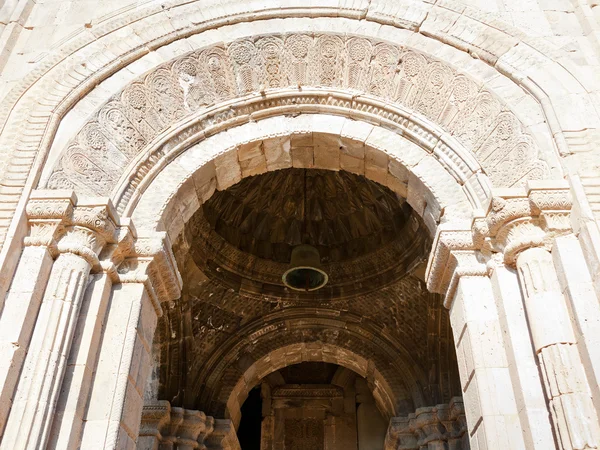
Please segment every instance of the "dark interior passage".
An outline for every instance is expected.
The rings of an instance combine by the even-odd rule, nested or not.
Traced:
[[[262,401],[260,391],[260,385],[251,390],[241,409],[242,418],[238,430],[238,437],[240,445],[243,450],[260,450],[261,442]]]

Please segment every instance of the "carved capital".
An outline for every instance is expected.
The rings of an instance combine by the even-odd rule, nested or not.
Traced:
[[[393,417],[390,421],[384,446],[384,450],[407,450],[418,449],[417,439],[410,427],[410,417]]]
[[[170,417],[171,407],[169,401],[157,401],[157,403],[149,405],[144,405],[139,433],[139,437],[150,436],[155,437],[159,442],[163,437],[161,432],[170,421]]]
[[[26,210],[30,227],[30,234],[25,240],[25,245],[36,246],[46,246],[55,257],[61,253],[71,253],[79,255],[85,259],[94,267],[99,267],[99,261],[98,256],[105,244],[114,242],[118,234],[119,224],[112,204],[108,198],[84,198],[80,199],[71,191],[48,191],[42,190],[33,192],[27,205]]]
[[[571,231],[569,215],[571,207],[570,191],[567,183],[561,180],[546,182],[529,182],[526,190],[522,189],[506,189],[500,190],[491,202],[490,210],[486,216],[474,219],[473,228],[474,239],[482,243],[482,247],[494,252],[504,253],[504,263],[514,266],[519,253],[528,248],[535,247],[549,247],[554,237]]]
[[[430,291],[447,294],[445,303],[448,308],[460,277],[465,276],[478,276],[487,274],[485,259],[479,250],[481,246],[474,237],[471,230],[444,229],[442,225],[437,233],[433,246],[432,254],[429,260],[426,275],[427,285]]]
[[[525,249],[535,247],[543,247],[550,248],[552,240],[558,235],[571,232],[570,217],[571,201],[569,187],[565,181],[528,182],[527,189],[518,188],[497,190],[490,204],[489,211],[483,216],[474,218],[470,230],[439,227],[426,273],[427,285],[430,291],[446,294],[445,306],[449,307],[457,284],[462,276],[483,276],[487,274],[486,263],[495,255],[500,254],[505,264],[515,266],[517,256]]]
[[[136,231],[130,219],[126,218],[121,220],[121,226],[115,231],[115,238],[112,242],[107,243],[100,254],[100,261],[103,271],[106,272],[114,283],[120,282],[117,267],[128,257],[135,254],[135,241],[137,237]]]
[[[447,440],[446,430],[440,419],[438,414],[441,409],[444,413],[448,409],[448,405],[439,405],[435,407],[419,408],[415,413],[414,417],[410,421],[410,429],[419,437],[418,442],[420,447],[426,446],[431,442],[443,442]]]
[[[166,233],[162,232],[149,236],[139,237],[132,241],[127,253],[120,254],[120,260],[117,266],[116,273],[119,283],[144,283],[159,316],[162,315],[161,302],[177,299],[181,294],[182,281],[176,265],[170,242]]]
[[[212,417],[206,416],[203,412],[175,407],[171,407],[168,401],[160,401],[155,404],[145,405],[143,409],[141,425],[139,434],[140,438],[149,437],[155,438],[158,443],[166,443],[187,448],[206,448],[228,450],[241,450],[236,436],[234,428],[230,420],[216,420]]]
[[[384,446],[385,450],[417,450],[423,448],[427,448],[430,443],[434,446],[438,445],[442,448],[456,448],[456,442],[462,439],[467,433],[466,419],[464,413],[464,407],[460,398],[455,398],[448,404],[443,404],[432,407],[419,408],[415,412],[405,417],[395,417],[391,419]]]

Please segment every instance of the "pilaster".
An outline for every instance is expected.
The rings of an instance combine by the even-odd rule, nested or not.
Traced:
[[[598,436],[598,418],[590,397],[590,388],[584,372],[573,327],[571,313],[558,280],[552,253],[556,241],[571,232],[571,199],[568,184],[561,181],[529,182],[526,188],[504,189],[495,192],[488,211],[473,220],[472,231],[439,229],[427,274],[430,289],[447,294],[445,305],[451,309],[451,318],[455,309],[456,293],[466,278],[479,274],[483,277],[485,266],[495,285],[494,294],[505,348],[510,359],[511,377],[523,431],[533,426],[542,431],[534,436],[523,433],[529,447],[549,448],[549,435],[540,440],[546,428],[546,415],[550,414],[555,444],[560,449],[596,448]],[[546,412],[540,411],[540,401],[535,394],[538,384],[529,356],[517,345],[532,345],[549,408]],[[512,289],[502,281],[511,282],[511,277],[506,270],[516,270],[520,290]],[[511,304],[513,296],[518,293],[524,309],[526,324],[519,316],[519,306]],[[522,338],[528,335],[523,328],[528,325],[532,340]],[[464,335],[456,336],[458,348]],[[479,293],[480,299],[487,298],[484,290]],[[453,327],[460,326],[454,317]],[[469,403],[467,392],[464,400]]]
[[[499,319],[501,333],[506,353],[516,404],[526,448],[530,449],[543,450],[554,448],[554,438],[535,353],[532,346],[530,332],[525,312],[518,278],[516,270],[505,265],[499,253],[497,258],[493,258],[488,262],[489,274]]]
[[[46,445],[49,435],[57,400],[66,369],[66,364],[82,299],[91,269],[100,269],[98,256],[105,244],[114,240],[118,224],[113,208],[108,199],[94,198],[78,201],[72,192],[54,191],[39,191],[32,194],[27,209],[31,229],[24,245],[46,248],[55,259],[37,316],[28,352],[22,369],[13,404],[7,423],[1,448],[40,448]]]
[[[146,382],[151,366],[151,347],[158,318],[162,313],[161,302],[173,300],[180,296],[181,282],[166,233],[156,233],[155,235],[135,238],[123,252],[118,246],[106,249],[102,263],[113,283],[109,306],[101,336],[102,344],[99,350],[98,361],[90,390],[89,404],[85,412],[82,436],[82,448],[119,448],[133,445],[138,436]]]

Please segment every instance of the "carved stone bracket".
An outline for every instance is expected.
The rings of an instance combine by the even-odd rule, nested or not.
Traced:
[[[118,242],[121,234],[125,233],[122,229],[111,201],[107,198],[95,197],[78,199],[73,191],[50,191],[40,190],[33,192],[27,205],[26,210],[30,227],[30,234],[25,239],[25,245],[34,246],[46,246],[55,257],[62,253],[71,253],[76,254],[88,261],[94,270],[100,270],[101,266],[98,256],[106,244],[113,244]]]
[[[458,450],[469,449],[467,427],[463,404],[461,398],[454,398],[449,404],[445,404],[417,409],[416,412],[404,417],[396,417],[391,419],[384,446],[385,450],[416,450],[424,448],[450,448]]]
[[[504,262],[509,265],[514,266],[519,253],[529,247],[545,247],[549,249],[551,241],[558,235],[567,233],[571,231],[570,217],[571,203],[570,190],[566,181],[528,181],[526,192],[522,189],[503,189],[492,200],[489,213],[484,217],[474,219],[473,226],[473,234],[475,239],[480,242],[483,248],[493,252],[500,252],[504,254]]]
[[[161,302],[173,300],[179,297],[181,291],[182,283],[171,248],[171,244],[166,233],[160,231],[152,236],[138,237],[130,243],[126,253],[117,252],[119,259],[116,265],[116,279],[122,283],[144,283],[157,312],[158,316],[162,316]]]
[[[169,401],[159,401],[155,404],[144,406],[143,410],[138,443],[138,449],[155,449],[157,443],[169,443],[173,449],[200,449],[239,450],[240,448],[234,428],[229,420],[216,420],[212,417],[206,415],[202,412],[175,407],[171,407]]]
[[[428,287],[433,292],[444,293],[446,297],[445,306],[450,306],[459,279],[463,276],[487,276],[487,262],[500,255],[504,263],[511,266],[515,265],[518,254],[525,249],[533,247],[550,247],[552,240],[557,236],[571,231],[570,216],[571,202],[568,184],[562,180],[555,181],[529,181],[526,188],[508,188],[495,191],[489,209],[485,214],[473,218],[471,229],[452,229],[441,225],[435,238],[426,276]]]

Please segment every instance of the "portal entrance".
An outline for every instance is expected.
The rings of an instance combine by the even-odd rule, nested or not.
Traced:
[[[184,281],[181,299],[173,302],[159,321],[155,343],[157,360],[158,399],[188,410],[200,410],[212,416],[231,419],[242,448],[266,450],[317,449],[382,450],[391,418],[413,416],[420,409],[450,403],[454,397],[460,398],[460,383],[448,314],[439,295],[428,293],[422,278],[431,242],[426,226],[405,199],[383,185],[347,171],[334,171],[297,167],[248,177],[227,189],[215,192],[190,218],[172,248]],[[318,265],[328,278],[326,286],[316,290],[289,289],[282,279],[298,246],[311,246],[318,255]]]
[[[305,362],[285,367],[265,377],[258,386],[251,390],[241,409],[242,415],[238,433],[242,449],[280,450],[305,449],[374,450],[383,448],[387,430],[387,423],[378,409],[366,379],[347,369],[335,364],[319,362]],[[260,414],[259,423],[255,414]],[[259,440],[256,433],[260,430]]]

